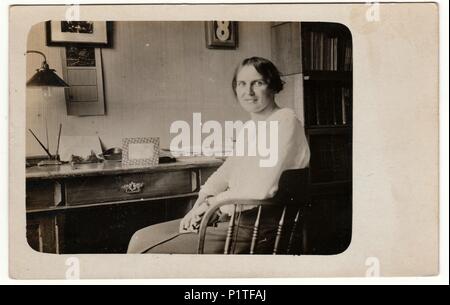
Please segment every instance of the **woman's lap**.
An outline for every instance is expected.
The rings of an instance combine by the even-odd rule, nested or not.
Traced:
[[[179,220],[175,220],[154,225],[146,227],[136,232],[131,239],[128,248],[128,253],[142,253],[151,246],[156,244],[178,232],[178,228],[177,225],[179,225],[181,219],[177,219]]]
[[[128,253],[155,253],[178,254],[196,254],[199,238],[198,234],[194,232],[179,234],[179,226],[181,219],[175,220],[150,226],[140,230],[135,233],[132,238],[128,249]],[[224,222],[214,227],[208,227],[206,235],[205,248],[204,253],[217,254],[223,253],[228,224]]]
[[[196,254],[197,250],[199,237],[197,233],[192,232],[188,233],[179,234],[179,226],[181,219],[175,220],[154,225],[141,229],[134,234],[130,242],[128,249],[128,253],[154,253],[177,254]],[[256,210],[243,212],[238,230],[238,233],[232,244],[232,253],[248,253],[253,232],[253,225],[256,214]],[[223,254],[224,248],[228,227],[228,222],[221,222],[214,226],[207,227],[204,254]],[[266,236],[270,236],[276,229],[277,223],[273,220],[278,218],[270,212],[270,217],[261,220],[265,228],[260,231],[261,240],[258,242],[257,247],[260,253],[269,253],[273,243],[273,239],[267,239]]]

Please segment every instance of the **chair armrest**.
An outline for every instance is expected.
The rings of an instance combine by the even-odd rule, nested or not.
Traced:
[[[271,199],[265,200],[261,200],[241,199],[238,198],[234,199],[228,199],[217,201],[212,205],[209,208],[205,213],[202,219],[199,230],[199,238],[197,254],[202,254],[203,252],[207,228],[211,218],[222,206],[230,205],[234,205],[234,204],[242,206],[249,205],[255,206],[264,205],[273,205],[276,203]]]

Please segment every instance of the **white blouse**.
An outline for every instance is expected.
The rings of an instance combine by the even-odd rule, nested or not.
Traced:
[[[308,143],[305,136],[304,129],[300,121],[296,116],[293,110],[286,108],[281,108],[275,112],[266,119],[267,125],[272,121],[278,121],[278,157],[276,162],[271,166],[267,167],[261,166],[261,160],[268,160],[268,156],[261,156],[257,149],[256,156],[249,154],[242,156],[238,156],[234,155],[227,158],[220,168],[211,176],[201,188],[200,192],[209,196],[215,196],[218,201],[230,199],[254,199],[259,200],[271,198],[276,194],[280,177],[283,171],[290,169],[298,169],[307,167],[309,163],[310,153]],[[225,206],[220,209],[225,213],[231,213],[231,206]],[[241,132],[246,129],[244,127]]]

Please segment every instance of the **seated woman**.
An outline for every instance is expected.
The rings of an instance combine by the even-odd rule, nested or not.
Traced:
[[[303,168],[308,166],[310,155],[309,149],[302,125],[292,110],[287,108],[280,108],[275,101],[275,95],[283,89],[283,83],[279,72],[273,63],[266,59],[258,57],[244,59],[236,69],[232,83],[234,93],[242,108],[249,113],[251,119],[246,125],[253,122],[258,126],[258,122],[278,122],[276,155],[276,163],[269,166],[262,166],[260,161],[266,158],[258,154],[254,155],[232,156],[228,157],[221,167],[213,174],[201,188],[199,195],[192,209],[181,219],[154,225],[140,230],[134,234],[129,244],[128,253],[179,253],[192,254],[196,253],[198,241],[197,229],[206,210],[219,201],[234,198],[259,200],[273,198],[276,193],[281,174],[286,170]],[[239,220],[239,236],[233,245],[234,253],[246,253],[249,248],[257,209],[251,206],[241,212]],[[257,243],[257,253],[266,253],[268,248],[273,246],[273,240],[268,240],[269,233],[276,230],[281,212],[281,208],[271,207],[262,214],[260,222],[261,228],[259,236],[263,237]],[[227,222],[220,222],[214,226],[209,227],[206,234],[205,253],[223,253],[227,229]],[[230,206],[222,206],[220,211],[224,220],[230,212]],[[260,139],[254,134],[254,140]],[[247,129],[243,128],[241,133]]]

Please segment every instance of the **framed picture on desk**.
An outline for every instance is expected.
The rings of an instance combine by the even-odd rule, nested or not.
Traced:
[[[137,137],[139,138],[124,138],[122,141],[122,164],[127,166],[131,165],[144,166],[153,166],[158,165],[159,161],[159,146],[160,140],[157,138]]]

